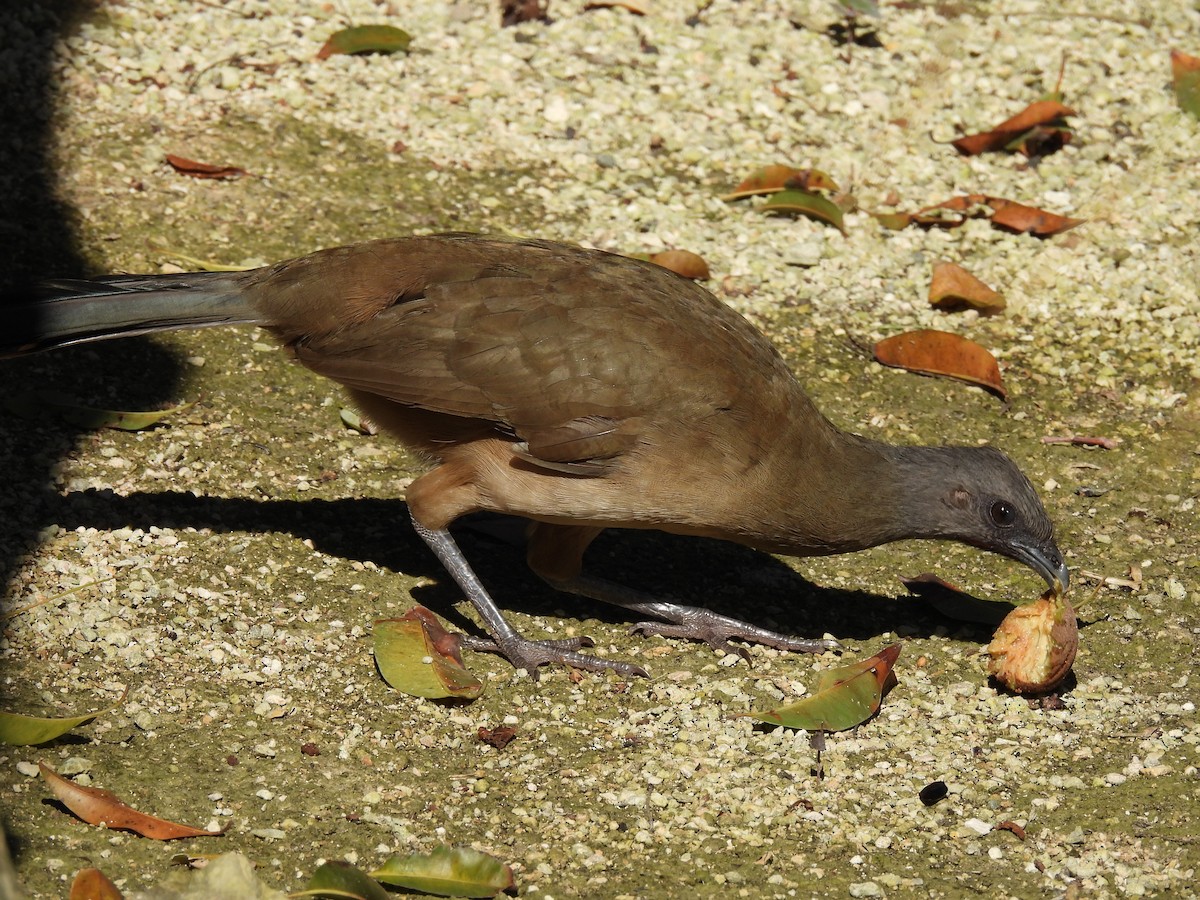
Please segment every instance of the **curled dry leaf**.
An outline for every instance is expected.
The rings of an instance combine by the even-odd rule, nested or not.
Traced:
[[[104,826],[111,829],[127,830],[157,840],[170,840],[189,837],[210,836],[222,836],[226,829],[213,831],[180,824],[140,812],[125,804],[110,791],[79,785],[59,775],[45,763],[39,761],[39,770],[55,796],[77,816],[88,824]]]
[[[790,189],[809,191],[819,190],[838,191],[838,186],[828,174],[820,170],[812,169],[800,169],[780,164],[773,164],[756,170],[729,193],[722,195],[720,199],[730,201],[760,194],[774,193]]]
[[[875,213],[871,214],[880,224],[891,230],[900,230],[912,224],[928,227],[954,228],[963,224],[969,214],[977,214],[980,207],[990,207],[992,225],[1018,233],[1028,233],[1038,237],[1047,237],[1064,232],[1081,224],[1087,220],[1065,217],[1003,198],[980,194],[955,196],[942,202],[923,207],[915,212]]]
[[[1003,620],[987,650],[990,657],[988,671],[1004,686],[1017,693],[1044,693],[1050,691],[1065,679],[1074,661],[1078,647],[1078,627],[1075,612],[1064,595],[1050,588],[1035,602],[1015,609]]]
[[[644,16],[648,14],[648,5],[638,0],[590,0],[584,7],[584,11],[588,11],[605,8],[622,8],[633,14],[640,16]]]
[[[978,385],[992,392],[1003,400],[1006,396],[997,361],[987,349],[970,340],[948,332],[926,329],[908,332],[879,341],[874,348],[875,359],[882,364],[924,374],[948,377]]]
[[[216,165],[200,162],[172,154],[166,154],[165,161],[178,173],[198,178],[217,179],[235,179],[247,174],[246,170],[239,167],[227,165]]]
[[[1006,120],[989,131],[962,137],[953,141],[952,145],[962,154],[968,156],[986,152],[1006,149],[1025,134],[1038,128],[1050,127],[1065,135],[1062,144],[1069,140],[1070,132],[1065,130],[1065,117],[1076,115],[1075,111],[1055,100],[1043,99],[1033,103],[1016,115]],[[1021,145],[1012,149],[1022,149]]]
[[[1096,447],[1108,450],[1116,450],[1122,441],[1118,438],[1114,438],[1099,436],[1043,436],[1040,443],[1052,445],[1071,445]]]
[[[649,261],[668,269],[685,278],[696,280],[707,280],[710,276],[710,271],[705,260],[699,255],[687,250],[667,250],[648,257]]]
[[[991,288],[962,267],[950,262],[940,262],[935,265],[929,292],[929,299],[932,306],[947,311],[974,310],[985,315],[997,313],[1006,307],[1004,296]]]

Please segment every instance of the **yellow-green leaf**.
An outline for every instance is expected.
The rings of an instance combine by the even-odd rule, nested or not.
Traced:
[[[439,636],[431,633],[430,625],[419,618],[376,620],[374,630],[374,652],[380,673],[390,686],[411,695],[432,699],[458,698],[463,699],[474,699],[482,693],[483,685],[448,652],[439,645]]]
[[[842,210],[830,200],[820,195],[808,191],[794,190],[785,190],[771,196],[761,208],[763,212],[786,214],[798,214],[833,225],[845,234]]]
[[[839,731],[854,727],[868,720],[879,708],[884,690],[893,677],[892,670],[901,648],[897,643],[886,648],[867,660],[823,671],[818,677],[816,688],[812,695],[792,704],[765,711],[753,711],[747,716],[763,722],[811,731]]]
[[[356,54],[373,52],[387,54],[403,51],[407,51],[412,39],[411,35],[401,29],[388,25],[368,25],[343,29],[330,36],[317,54],[317,59],[324,59],[335,54]]]
[[[339,860],[334,860],[325,863],[316,870],[303,891],[293,893],[289,897],[338,898],[347,898],[347,900],[390,900],[394,896],[368,875],[349,863]]]
[[[30,716],[0,710],[0,743],[22,746],[41,744],[54,739],[100,715],[100,712],[76,716],[59,718]]]
[[[515,886],[512,870],[492,856],[469,848],[454,848],[441,844],[429,854],[416,854],[406,857],[396,855],[389,858],[381,868],[371,873],[372,877],[384,883],[444,896],[479,898],[492,897]]]
[[[186,410],[195,405],[193,401],[163,410],[147,411],[126,411],[103,409],[80,405],[56,393],[47,391],[17,392],[5,398],[4,405],[9,412],[22,417],[40,421],[48,417],[64,421],[79,428],[92,429],[104,427],[128,431],[136,431],[151,427],[169,416]]]

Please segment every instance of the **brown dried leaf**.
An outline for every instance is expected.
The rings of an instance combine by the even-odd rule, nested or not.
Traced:
[[[720,199],[730,201],[760,194],[767,194],[787,190],[824,190],[836,192],[839,188],[830,176],[821,170],[811,169],[800,169],[780,164],[772,164],[757,170],[740,183],[732,192],[722,195]]]
[[[69,900],[123,900],[123,895],[116,887],[98,868],[85,868],[78,871],[72,883],[69,895]]]
[[[235,166],[222,166],[209,164],[166,153],[165,160],[178,173],[196,178],[219,179],[235,179],[247,174],[246,170]]]
[[[1097,447],[1108,450],[1116,450],[1122,441],[1120,438],[1112,438],[1100,436],[1043,436],[1040,441],[1044,444],[1061,444]]]
[[[180,824],[142,813],[126,805],[110,791],[79,785],[59,775],[45,763],[39,761],[39,770],[56,797],[78,817],[89,824],[102,825],[111,829],[128,830],[156,840],[170,840],[189,837],[210,836],[222,836],[226,829],[213,831]]]
[[[605,8],[623,8],[629,12],[639,16],[644,16],[648,14],[648,6],[644,3],[633,0],[592,0],[583,7],[584,11],[588,11]]]
[[[1064,232],[1081,224],[1087,220],[1069,218],[1001,198],[989,197],[985,200],[993,209],[992,224],[1017,233],[1027,233],[1041,237],[1050,236]]]
[[[1006,396],[997,361],[987,349],[972,341],[955,334],[934,330],[916,330],[884,339],[875,345],[874,356],[882,364],[924,374],[948,377],[979,385],[992,392],[1003,400]]]
[[[1077,115],[1075,111],[1057,101],[1045,99],[1032,103],[1019,113],[989,131],[962,137],[950,142],[961,154],[969,156],[1004,149],[1024,133],[1041,126],[1063,126],[1065,117]]]
[[[935,265],[929,292],[929,299],[932,306],[945,311],[959,311],[970,308],[984,315],[994,314],[1003,310],[1006,305],[1003,295],[990,288],[975,276],[956,264],[948,262],[940,262]]]
[[[505,27],[513,26],[530,21],[540,21],[548,24],[551,20],[548,14],[548,0],[501,0],[501,24]]]
[[[649,261],[668,269],[685,278],[696,280],[707,280],[710,276],[710,272],[706,262],[700,255],[684,250],[668,250],[649,256]]]
[[[517,729],[512,726],[502,726],[492,729],[481,726],[477,732],[477,736],[480,741],[490,745],[498,750],[502,750],[516,737]]]

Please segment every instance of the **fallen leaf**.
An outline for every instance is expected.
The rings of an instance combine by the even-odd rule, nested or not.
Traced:
[[[901,581],[910,592],[926,601],[941,614],[951,619],[996,627],[1016,608],[1013,604],[1002,601],[990,601],[975,597],[932,573],[923,573],[913,578],[901,577]]]
[[[1055,100],[1042,99],[1031,104],[1019,113],[1006,120],[989,131],[962,137],[950,143],[962,154],[968,156],[1004,149],[1022,150],[1023,135],[1040,127],[1050,126],[1056,131],[1066,131],[1068,141],[1070,132],[1065,130],[1065,117],[1077,115],[1075,111]]]
[[[158,840],[169,840],[191,837],[224,835],[225,829],[213,831],[187,826],[142,813],[128,806],[109,791],[77,784],[59,775],[43,762],[39,761],[39,769],[42,776],[58,799],[79,818],[91,825],[102,825],[107,828],[132,831],[143,836]]]
[[[822,671],[812,694],[792,704],[765,711],[753,711],[744,715],[762,722],[815,732],[828,732],[845,730],[863,723],[878,711],[884,693],[895,681],[893,668],[902,646],[895,643],[866,660]]]
[[[1116,450],[1122,441],[1120,438],[1113,438],[1098,436],[1044,436],[1040,439],[1043,444],[1054,445],[1062,444],[1097,447],[1108,450]]]
[[[675,249],[661,252],[648,257],[649,261],[668,269],[685,278],[696,280],[707,280],[710,276],[710,272],[706,262],[701,256],[690,251]]]
[[[327,898],[350,898],[350,900],[391,900],[395,896],[366,873],[347,862],[340,860],[332,860],[323,864],[314,872],[303,891],[290,894],[290,898],[304,897]]]
[[[1006,396],[997,361],[988,350],[975,342],[955,334],[936,330],[916,330],[881,340],[874,347],[874,358],[882,364],[922,374],[948,377],[984,387],[1003,400]]]
[[[471,700],[479,696],[483,689],[482,683],[463,667],[458,636],[446,631],[432,612],[420,605],[410,610],[400,619],[376,620],[374,630],[374,653],[380,673],[389,685],[410,695],[433,699],[457,698]]]
[[[771,195],[767,202],[760,207],[761,211],[771,213],[790,214],[795,213],[833,225],[845,234],[842,211],[835,203],[821,195],[807,191],[789,189]]]
[[[548,24],[551,20],[548,14],[548,0],[501,0],[501,23],[503,27],[509,27],[531,21],[540,21]]]
[[[1002,685],[1018,693],[1045,693],[1059,685],[1069,673],[1078,649],[1078,623],[1072,606],[1063,594],[1051,587],[1033,603],[1015,608],[1001,623],[987,649],[990,658],[988,670]]]
[[[171,154],[166,154],[165,158],[168,164],[177,172],[191,177],[213,179],[235,179],[247,174],[246,170],[239,167],[227,165],[214,165],[197,161]]]
[[[636,0],[591,0],[583,6],[584,11],[588,11],[606,8],[622,8],[630,12],[639,16],[644,16],[648,14],[648,6]]]
[[[78,871],[72,883],[68,900],[123,900],[123,895],[109,879],[97,868],[86,868]]]
[[[1066,217],[1001,198],[989,197],[984,201],[994,209],[991,220],[993,225],[1018,233],[1027,233],[1041,237],[1059,234],[1082,224],[1085,220]]]
[[[947,311],[974,310],[985,315],[993,314],[1002,311],[1006,305],[1003,295],[992,289],[962,267],[950,262],[938,262],[934,268],[928,297],[932,306]]]
[[[126,431],[140,431],[157,424],[169,416],[187,410],[196,404],[191,402],[162,410],[150,411],[123,411],[102,409],[77,404],[54,392],[46,391],[15,392],[4,398],[3,405],[9,412],[26,418],[39,421],[52,417],[84,429],[109,428]]]
[[[344,426],[352,430],[364,435],[370,436],[378,433],[378,428],[372,421],[355,410],[351,408],[341,408],[339,416]]]
[[[491,855],[468,848],[440,845],[428,854],[415,854],[405,857],[394,855],[380,868],[370,873],[372,877],[384,883],[444,896],[483,898],[516,888],[512,870]]]
[[[1177,103],[1181,109],[1195,117],[1200,117],[1200,58],[1188,55],[1173,49],[1170,54],[1172,71],[1173,85]]]
[[[999,823],[995,826],[995,830],[1005,830],[1014,834],[1019,840],[1024,841],[1026,838],[1026,832],[1024,828],[1017,823],[1010,820],[1006,820]]]
[[[796,189],[810,191],[819,190],[838,191],[838,186],[825,172],[814,169],[801,169],[779,164],[775,164],[758,169],[744,180],[731,192],[721,196],[720,200],[731,201],[756,195],[774,193],[789,189]]]
[[[79,716],[58,718],[29,716],[10,712],[0,712],[0,743],[18,746],[38,745],[57,738],[74,728],[91,720],[102,713],[92,713]]]
[[[331,35],[317,53],[316,58],[320,61],[337,54],[352,54],[375,53],[388,54],[407,51],[412,39],[410,34],[399,28],[388,25],[367,25],[343,29]]]
[[[490,745],[499,750],[504,749],[516,737],[517,731],[514,726],[502,726],[492,729],[480,726],[477,732],[478,739],[482,742]]]
[[[988,207],[992,210],[990,217],[993,225],[1019,233],[1029,233],[1039,237],[1047,237],[1073,228],[1087,220],[1069,218],[1017,203],[1007,199],[981,194],[970,194],[957,196],[922,208],[914,212],[870,213],[881,225],[892,230],[899,230],[912,224],[928,227],[958,228],[971,214],[977,214],[980,208]]]

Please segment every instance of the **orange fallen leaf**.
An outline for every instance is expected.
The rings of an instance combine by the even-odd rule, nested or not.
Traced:
[[[811,169],[800,169],[780,164],[772,164],[756,170],[729,193],[722,195],[720,199],[730,201],[755,195],[772,193],[788,190],[824,190],[836,192],[839,188],[830,176],[821,170]]]
[[[933,307],[947,311],[960,311],[964,309],[971,309],[985,315],[1001,312],[1006,305],[1003,295],[992,289],[962,267],[950,262],[938,262],[934,268],[929,293],[929,301]]]
[[[68,900],[123,900],[123,895],[110,880],[97,868],[86,868],[80,870],[76,875],[72,883]]]
[[[235,179],[247,174],[246,170],[239,167],[214,165],[197,161],[171,154],[166,154],[165,159],[178,173],[198,178],[219,179]]]
[[[992,223],[999,227],[1019,233],[1027,233],[1042,237],[1062,233],[1081,224],[1086,220],[1066,217],[1001,198],[988,197],[985,202],[993,208]]]
[[[699,255],[687,250],[669,250],[648,256],[649,261],[668,269],[685,278],[696,280],[707,280],[710,276],[710,271],[704,259]]]
[[[79,785],[59,775],[45,763],[39,761],[39,769],[43,778],[57,798],[78,817],[89,824],[102,825],[111,829],[128,830],[156,840],[171,840],[180,838],[206,836],[219,836],[225,834],[225,829],[213,831],[180,824],[142,813],[125,804],[110,791]]]
[[[1077,115],[1075,111],[1055,100],[1044,99],[1035,102],[989,131],[962,137],[950,142],[961,154],[969,156],[1007,148],[1017,138],[1033,129],[1045,126],[1055,126],[1056,130],[1063,131],[1064,117]],[[1069,132],[1065,132],[1069,140]]]
[[[882,364],[924,374],[948,377],[978,385],[992,392],[1003,400],[1006,396],[997,361],[987,349],[972,341],[955,334],[936,330],[916,330],[881,340],[874,347],[874,358]]]
[[[1047,237],[1073,228],[1087,220],[1061,216],[1003,198],[982,194],[968,194],[950,198],[942,202],[923,207],[912,213],[871,213],[880,224],[892,230],[899,230],[911,224],[952,228],[961,225],[971,213],[977,213],[980,207],[991,207],[990,217],[993,225],[1019,233],[1029,233],[1039,237]],[[945,212],[962,214],[956,217],[946,217]]]

